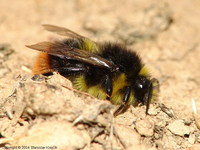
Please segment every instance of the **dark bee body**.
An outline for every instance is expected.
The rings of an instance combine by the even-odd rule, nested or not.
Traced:
[[[98,43],[94,42],[89,39],[75,33],[67,29],[49,25],[46,25],[46,29],[50,31],[56,32],[59,34],[64,33],[61,30],[65,32],[65,34],[73,38],[64,41],[52,43],[48,42],[39,43],[35,45],[29,46],[30,48],[45,52],[40,54],[35,65],[33,69],[34,74],[38,74],[51,75],[52,72],[57,72],[63,76],[70,79],[73,83],[74,87],[79,90],[87,92],[95,96],[100,99],[106,99],[110,100],[114,104],[120,104],[120,107],[116,110],[114,114],[115,116],[125,111],[130,105],[140,103],[147,105],[146,112],[147,114],[150,102],[154,101],[156,95],[158,90],[157,89],[158,83],[156,79],[151,79],[148,71],[137,54],[133,51],[127,49],[126,47],[116,43]]]

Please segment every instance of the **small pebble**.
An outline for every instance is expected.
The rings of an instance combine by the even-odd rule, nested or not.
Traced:
[[[140,134],[146,136],[153,136],[154,132],[154,129],[155,125],[153,121],[149,119],[145,118],[147,119],[142,120],[138,120],[136,123],[136,129],[139,133]]]
[[[194,144],[195,142],[195,135],[194,134],[190,134],[188,140],[190,144]]]
[[[175,121],[171,123],[167,126],[168,128],[173,134],[181,136],[188,135],[189,135],[190,131],[190,130],[189,126],[186,126],[183,121],[184,120],[175,120]]]

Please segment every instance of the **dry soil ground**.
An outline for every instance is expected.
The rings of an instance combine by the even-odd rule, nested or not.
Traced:
[[[41,0],[1,0],[0,3],[0,147],[3,149],[57,149],[61,150],[74,149],[90,150],[105,149],[119,150],[124,149],[164,150],[171,149],[200,149],[200,133],[194,121],[191,104],[192,97],[196,100],[197,110],[200,111],[200,94],[199,90],[200,78],[200,0],[195,0],[191,1],[187,0],[154,0],[128,0],[124,1],[116,0]],[[115,118],[112,117],[112,112],[116,107],[108,102],[98,100],[88,95],[82,94],[72,89],[71,82],[59,75],[55,75],[49,79],[40,78],[32,81],[31,67],[34,62],[36,52],[25,47],[26,44],[32,44],[50,39],[61,38],[61,37],[44,31],[41,25],[46,23],[66,27],[93,39],[99,41],[105,40],[116,41],[127,44],[127,46],[137,51],[151,70],[153,76],[157,78],[160,82],[160,91],[157,103],[151,105],[150,111],[150,115],[146,116],[144,106],[136,107],[132,107],[125,113]]]

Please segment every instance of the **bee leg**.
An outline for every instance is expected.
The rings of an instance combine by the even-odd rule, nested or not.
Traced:
[[[114,115],[115,117],[120,114],[124,112],[129,106],[128,102],[130,95],[131,91],[131,87],[129,86],[127,87],[126,87],[124,96],[123,101],[123,103],[115,110]]]
[[[108,75],[106,75],[103,80],[103,88],[105,89],[107,94],[107,98],[105,99],[110,100],[110,97],[112,93],[112,81],[110,76]]]

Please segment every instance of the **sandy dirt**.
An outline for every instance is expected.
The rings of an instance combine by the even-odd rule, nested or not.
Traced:
[[[0,7],[0,125],[0,148],[5,149],[31,149],[88,150],[122,150],[126,149],[131,150],[135,149],[148,150],[162,150],[181,149],[196,150],[200,149],[200,132],[195,123],[192,109],[191,100],[195,99],[198,112],[200,109],[200,94],[199,90],[200,80],[200,1],[196,0],[191,1],[187,0],[158,0],[154,1],[148,0],[128,0],[124,1],[116,0],[60,0],[56,1],[52,0],[0,0]],[[70,29],[97,41],[115,41],[123,43],[139,53],[142,59],[150,69],[153,77],[157,78],[160,83],[160,91],[157,103],[152,104],[149,111],[150,115],[145,116],[145,106],[131,107],[123,114],[113,118],[112,114],[116,107],[109,102],[100,100],[86,94],[80,93],[73,89],[70,81],[57,74],[49,78],[41,76],[33,80],[31,70],[37,52],[26,48],[25,45],[32,44],[47,40],[64,38],[43,30],[41,24],[51,24],[65,27]]]

